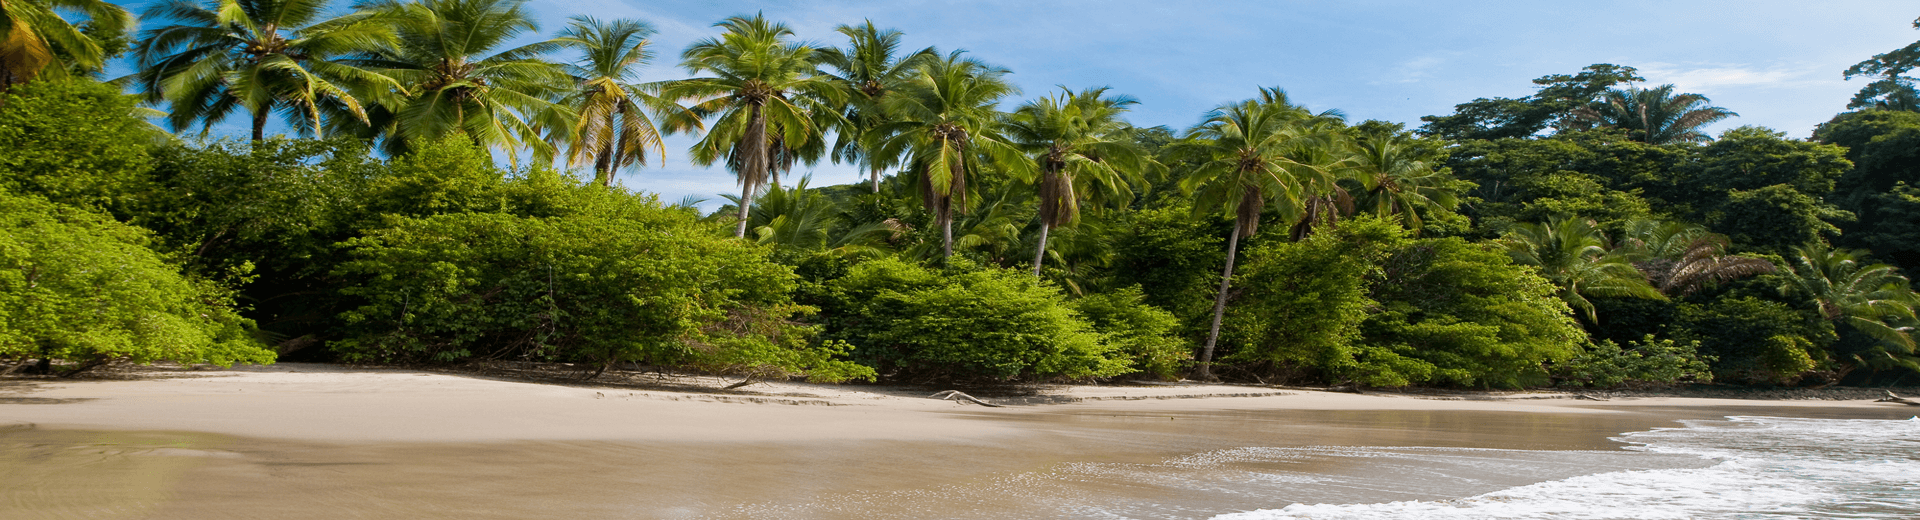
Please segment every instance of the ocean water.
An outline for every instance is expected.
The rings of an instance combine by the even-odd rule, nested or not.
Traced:
[[[1737,519],[1831,518],[1868,519],[1920,517],[1920,417],[1904,420],[1823,419],[1737,416],[1721,420],[1682,420],[1684,426],[1623,434],[1615,440],[1632,444],[1626,449],[1645,453],[1697,457],[1712,464],[1705,467],[1608,471],[1508,488],[1460,499],[1346,504],[1301,502],[1279,508],[1218,515],[1215,520],[1348,519]]]

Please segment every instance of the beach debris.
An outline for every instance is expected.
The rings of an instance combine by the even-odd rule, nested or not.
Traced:
[[[970,402],[988,407],[1002,407],[1002,405],[989,403],[959,391],[955,390],[948,390],[933,394],[930,398],[945,400],[949,400]]]
[[[1920,406],[1920,401],[1900,397],[1894,394],[1890,391],[1886,391],[1886,397],[1881,399],[1876,400],[1876,402],[1887,402],[1898,403],[1913,406]]]
[[[1608,399],[1594,396],[1586,394],[1575,394],[1574,399],[1584,400],[1601,401],[1608,401]]]

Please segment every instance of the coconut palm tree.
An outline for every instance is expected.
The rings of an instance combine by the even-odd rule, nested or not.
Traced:
[[[898,89],[913,77],[915,69],[939,57],[933,47],[929,47],[898,57],[904,33],[893,29],[881,30],[867,19],[861,26],[840,25],[835,30],[849,38],[850,43],[847,49],[831,48],[819,49],[820,64],[834,70],[819,73],[841,83],[853,94],[842,113],[848,124],[839,130],[832,152],[834,160],[864,165],[869,171],[871,188],[877,194],[880,190],[880,176],[882,171],[894,165],[899,157],[881,157],[870,153],[879,141],[887,137],[873,132],[890,120],[883,105],[888,94]]]
[[[557,99],[574,84],[560,66],[539,58],[562,47],[552,40],[500,49],[523,35],[539,31],[523,0],[375,0],[361,4],[393,25],[399,44],[342,62],[380,73],[397,81],[407,98],[381,101],[380,107],[368,110],[372,124],[360,134],[383,140],[383,149],[390,154],[406,153],[414,142],[439,140],[451,135],[462,135],[483,147],[504,149],[511,160],[517,163],[520,149],[531,148],[537,157],[554,157],[555,149],[540,137],[541,128],[572,128],[577,114],[549,100]]]
[[[1098,197],[1123,198],[1130,194],[1129,180],[1141,179],[1147,160],[1144,153],[1124,131],[1132,129],[1121,116],[1138,101],[1126,96],[1106,97],[1104,87],[1087,89],[1077,94],[1063,87],[1062,92],[1025,103],[1010,115],[1006,130],[1007,137],[1024,151],[1032,155],[1039,172],[1038,182],[1040,231],[1033,263],[1034,275],[1041,276],[1049,234],[1053,228],[1073,224],[1079,217],[1081,199],[1091,192]]]
[[[1863,264],[1863,252],[1844,249],[1833,249],[1819,242],[1797,247],[1782,267],[1788,281],[1779,288],[1783,295],[1798,294],[1811,300],[1825,320],[1845,323],[1858,331],[1911,354],[1915,345],[1907,326],[1915,321],[1920,300],[1911,289],[1910,280],[1899,273],[1897,268],[1886,264]]]
[[[1595,104],[1577,109],[1572,113],[1576,119],[1596,126],[1623,129],[1631,139],[1651,144],[1706,141],[1710,138],[1699,129],[1712,123],[1738,115],[1730,110],[1708,105],[1710,101],[1705,96],[1690,93],[1674,94],[1675,85],[1668,84],[1646,89],[1635,88],[1610,90]]]
[[[1728,255],[1724,253],[1730,244],[1726,237],[1708,232],[1704,227],[1688,223],[1637,219],[1626,223],[1622,243],[1617,245],[1615,252],[1624,254],[1648,279],[1651,284],[1663,294],[1671,298],[1681,297],[1694,293],[1711,282],[1724,282],[1759,274],[1775,272],[1777,267],[1771,262],[1763,259]]]
[[[647,39],[655,30],[643,21],[622,19],[605,22],[589,16],[576,16],[553,41],[560,46],[581,51],[581,58],[563,67],[578,85],[559,102],[579,116],[571,128],[549,129],[549,139],[556,148],[565,146],[568,164],[575,167],[592,162],[597,183],[610,186],[615,170],[634,165],[646,165],[650,150],[656,158],[664,155],[663,132],[649,116],[649,112],[659,115],[669,129],[696,129],[701,127],[699,119],[670,99],[660,96],[660,84],[636,84],[639,69],[649,64],[655,56]]]
[[[1310,185],[1321,185],[1314,180],[1330,178],[1333,174],[1316,165],[1297,162],[1301,147],[1330,147],[1329,137],[1315,130],[1317,116],[1303,107],[1291,103],[1281,89],[1264,87],[1256,98],[1217,107],[1178,144],[1178,152],[1190,156],[1199,163],[1181,186],[1196,196],[1196,211],[1209,212],[1224,210],[1234,221],[1219,291],[1216,296],[1211,327],[1198,364],[1196,378],[1212,379],[1211,362],[1219,334],[1240,239],[1254,236],[1267,204],[1276,203],[1298,215],[1305,199],[1316,194],[1306,191]]]
[[[45,72],[64,74],[69,67],[96,70],[103,68],[108,50],[102,48],[101,43],[63,16],[62,12],[84,16],[89,24],[116,33],[131,31],[135,21],[127,10],[111,3],[97,0],[0,0],[0,93],[13,86],[31,80]],[[62,67],[48,67],[64,58],[71,62]]]
[[[791,41],[793,31],[784,24],[774,23],[757,14],[751,17],[731,17],[714,25],[726,30],[720,37],[701,40],[682,52],[682,66],[692,73],[711,75],[670,82],[662,93],[668,98],[691,101],[690,111],[697,116],[715,118],[704,137],[690,149],[693,162],[706,166],[725,159],[742,187],[736,236],[745,238],[753,195],[767,183],[775,167],[773,150],[802,149],[809,141],[822,138],[823,130],[815,121],[820,112],[832,112],[832,106],[844,100],[845,94],[833,80],[814,74],[815,51],[807,45]]]
[[[1358,135],[1354,142],[1354,166],[1364,190],[1358,197],[1357,206],[1378,216],[1398,220],[1417,236],[1423,228],[1422,212],[1452,211],[1459,203],[1455,179],[1446,171],[1427,161],[1409,136],[1396,132],[1383,131]]]
[[[1543,276],[1560,288],[1559,297],[1573,308],[1585,312],[1589,321],[1597,322],[1597,311],[1586,296],[1665,299],[1661,292],[1651,285],[1646,275],[1634,266],[1629,255],[1611,250],[1611,245],[1602,230],[1591,220],[1577,217],[1552,217],[1545,223],[1523,223],[1515,225],[1500,240],[1516,263],[1537,267]]]
[[[888,137],[872,150],[882,158],[909,155],[908,166],[916,174],[923,203],[935,216],[934,224],[942,229],[942,257],[953,255],[953,223],[955,214],[967,212],[969,177],[983,174],[992,165],[1019,175],[1032,167],[1001,133],[1002,115],[995,107],[1001,98],[1019,91],[1003,78],[1009,71],[963,56],[964,51],[957,51],[925,65],[898,95],[887,96],[885,107],[897,119],[874,130]]]
[[[174,22],[147,30],[135,51],[137,71],[133,77],[150,102],[169,104],[168,125],[177,132],[198,123],[205,130],[239,109],[251,117],[251,139],[261,141],[272,113],[279,110],[294,126],[316,133],[322,132],[322,106],[334,106],[362,125],[369,121],[361,100],[351,93],[357,90],[404,90],[392,78],[344,62],[344,55],[375,50],[395,42],[392,30],[373,12],[361,11],[323,20],[326,0],[212,0],[203,4],[190,0],[168,0],[152,5],[146,12],[147,18]]]

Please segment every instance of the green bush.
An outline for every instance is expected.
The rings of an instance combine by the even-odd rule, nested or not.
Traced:
[[[1601,388],[1611,388],[1626,385],[1667,384],[1686,382],[1704,383],[1713,381],[1709,364],[1715,358],[1697,355],[1698,341],[1678,341],[1647,335],[1640,340],[1629,341],[1624,348],[1609,339],[1590,345],[1582,352],[1566,362],[1554,367],[1555,375],[1562,385]]]
[[[984,380],[997,381],[1105,377],[1131,372],[1126,358],[1082,320],[1059,290],[1019,270],[974,267],[961,259],[945,270],[935,270],[890,257],[851,266],[843,277],[828,282],[819,297],[830,320],[829,335],[855,346],[855,358],[878,369],[890,379],[919,380]]]
[[[35,195],[57,203],[120,212],[141,192],[140,186],[149,164],[147,149],[155,140],[151,127],[133,114],[137,101],[111,86],[86,80],[66,81],[32,81],[0,94],[0,189],[14,194]]]
[[[1796,310],[1783,303],[1748,296],[1740,298],[1719,298],[1704,304],[1682,304],[1679,308],[1676,339],[1698,341],[1703,354],[1717,358],[1713,364],[1714,378],[1719,381],[1746,384],[1782,384],[1794,382],[1826,360],[1827,356],[1822,346],[1832,341],[1835,336],[1831,325],[1825,321]]]
[[[229,366],[235,363],[271,363],[275,356],[251,337],[252,323],[235,314],[226,291],[206,282],[189,279],[147,246],[147,232],[91,212],[0,192],[0,286],[0,361],[64,360],[77,364],[69,371],[79,371],[111,361],[205,363]]]
[[[1396,225],[1380,219],[1364,218],[1344,223],[1335,230],[1324,230],[1300,242],[1270,242],[1247,250],[1244,265],[1236,272],[1233,287],[1238,292],[1223,323],[1222,345],[1227,351],[1220,362],[1279,372],[1312,373],[1331,378],[1353,365],[1352,344],[1360,337],[1360,325],[1373,303],[1366,295],[1366,279],[1382,251],[1404,238],[1404,231]]]
[[[1569,359],[1586,338],[1563,301],[1555,296],[1556,287],[1526,266],[1515,265],[1509,256],[1496,249],[1455,238],[1419,240],[1393,250],[1375,274],[1368,296],[1380,306],[1360,327],[1365,338],[1354,368],[1356,381],[1379,386],[1394,386],[1431,381],[1466,386],[1518,387],[1546,383],[1544,364]]]
[[[1088,295],[1073,301],[1073,307],[1102,335],[1102,342],[1114,348],[1115,353],[1128,359],[1136,370],[1166,380],[1178,379],[1180,371],[1192,358],[1192,345],[1182,337],[1180,320],[1171,313],[1145,303],[1143,293],[1137,285],[1114,291]]]
[[[497,358],[584,362],[599,370],[620,362],[681,366],[724,372],[766,375],[805,374],[820,382],[873,377],[871,371],[834,358],[835,348],[808,348],[814,330],[792,320],[810,309],[793,304],[789,297],[795,281],[790,269],[768,262],[762,249],[719,237],[691,215],[655,204],[645,210],[628,206],[624,214],[583,213],[566,217],[533,218],[496,213],[463,213],[396,219],[394,225],[346,242],[353,258],[336,273],[360,281],[343,292],[366,302],[341,316],[353,333],[332,347],[349,361],[450,362],[478,358]]]

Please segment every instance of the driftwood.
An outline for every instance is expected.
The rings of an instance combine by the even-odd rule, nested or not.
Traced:
[[[988,407],[1002,407],[1002,405],[992,404],[955,390],[949,390],[935,393],[930,397],[936,399],[962,401],[970,402]]]
[[[1582,400],[1603,401],[1608,401],[1608,399],[1587,394],[1575,394],[1574,399]]]
[[[1898,403],[1913,406],[1920,406],[1920,401],[1900,397],[1894,394],[1890,391],[1886,391],[1887,397],[1875,401],[1878,402],[1885,402]]]

